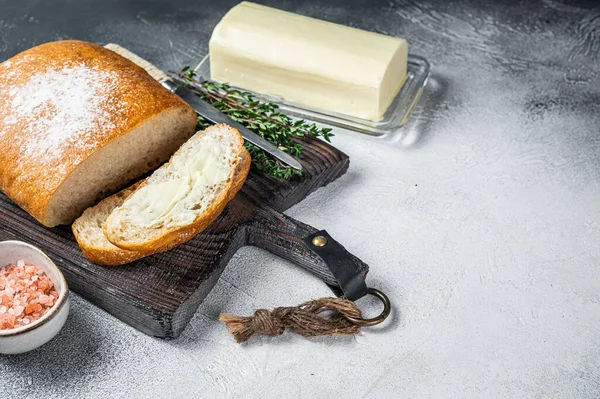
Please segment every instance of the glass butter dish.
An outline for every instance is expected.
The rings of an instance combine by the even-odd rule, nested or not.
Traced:
[[[407,77],[405,81],[381,120],[373,121],[311,107],[281,98],[253,92],[249,90],[241,89],[252,93],[258,99],[265,100],[277,104],[282,112],[292,116],[354,131],[380,137],[389,135],[394,132],[408,121],[415,106],[419,100],[430,75],[430,65],[424,57],[409,54],[408,59]],[[211,80],[209,56],[207,54],[194,70],[200,80]]]

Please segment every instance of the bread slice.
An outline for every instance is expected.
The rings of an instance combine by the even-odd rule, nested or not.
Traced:
[[[243,145],[243,139],[237,130],[224,124],[219,124],[197,133],[176,152],[168,163],[157,170],[149,177],[118,207],[109,216],[104,225],[104,234],[111,243],[122,249],[147,253],[154,253],[187,241],[203,230],[219,215],[241,186],[247,175],[249,168],[249,155]],[[240,164],[244,165],[242,172],[236,172]]]
[[[118,207],[122,205],[125,201],[143,182],[139,182],[105,199],[95,206],[87,209],[73,224],[72,229],[84,256],[92,262],[108,266],[125,265],[152,253],[147,252],[133,251],[120,248],[110,242],[104,234],[103,227],[110,214]],[[248,152],[244,151],[241,156],[242,158],[237,167],[234,179],[234,183],[229,191],[227,201],[228,203],[242,187],[249,170],[251,162]],[[153,252],[161,252],[170,249],[184,241],[174,240],[167,246]]]

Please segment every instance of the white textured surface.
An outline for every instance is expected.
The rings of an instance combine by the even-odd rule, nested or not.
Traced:
[[[480,8],[461,2],[393,5],[387,2],[354,0],[319,5],[297,2],[269,3],[306,14],[408,38],[413,52],[427,56],[435,64],[433,78],[415,119],[394,145],[339,131],[334,143],[352,157],[348,174],[291,209],[287,214],[327,231],[371,266],[368,283],[389,293],[397,311],[390,322],[359,337],[303,339],[290,334],[274,339],[256,339],[246,346],[236,345],[216,318],[221,311],[246,314],[257,308],[297,304],[307,299],[329,294],[327,288],[312,276],[275,257],[254,248],[240,250],[179,340],[166,342],[146,337],[75,296],[70,318],[60,336],[40,350],[20,357],[0,357],[0,397],[217,397],[294,398],[427,397],[596,398],[600,396],[600,210],[600,155],[599,9],[582,3],[580,8],[552,2],[532,2],[527,10],[480,2]],[[195,61],[206,49],[211,27],[234,2],[219,4],[181,2],[180,8],[107,5],[87,12],[88,21],[58,32],[60,20],[50,23],[41,11],[24,16],[1,1],[11,18],[0,12],[0,55],[8,56],[42,38],[73,37],[125,45],[164,69]],[[28,39],[13,48],[5,44],[19,33]],[[35,35],[28,26],[41,25]]]

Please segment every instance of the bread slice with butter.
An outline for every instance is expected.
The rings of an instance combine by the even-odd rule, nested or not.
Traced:
[[[114,266],[126,264],[150,255],[152,252],[133,251],[120,248],[110,242],[104,234],[103,227],[110,214],[118,207],[122,205],[125,201],[144,182],[142,181],[107,198],[96,205],[87,209],[73,224],[72,228],[76,239],[85,257],[92,262],[108,266]],[[237,166],[235,175],[233,179],[234,183],[229,191],[229,195],[226,202],[229,202],[242,187],[248,173],[251,161],[249,154],[246,150],[242,155],[242,159]],[[181,243],[176,240],[163,248],[157,248],[154,252],[162,252],[170,249]]]
[[[243,145],[243,139],[237,130],[221,123],[197,133],[176,152],[168,163],[158,169],[149,177],[119,206],[108,216],[103,228],[104,234],[111,243],[122,249],[141,252],[147,254],[165,250],[187,241],[206,228],[222,211],[242,185],[249,171],[250,157]]]

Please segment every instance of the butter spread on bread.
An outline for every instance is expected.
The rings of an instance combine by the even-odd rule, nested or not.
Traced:
[[[58,41],[44,44],[23,52],[0,64],[0,187],[6,195],[46,226],[70,223],[92,204],[165,161],[193,134],[196,123],[195,111],[177,96],[164,88],[139,66],[114,52],[93,44],[79,41]]]
[[[319,20],[248,2],[242,2],[230,10],[215,27],[209,43],[211,77],[215,80],[260,93],[281,97],[312,107],[372,120],[380,120],[406,79],[408,50],[407,42],[402,39]]]
[[[183,145],[173,156],[169,162],[158,169],[149,177],[118,207],[109,215],[104,225],[104,234],[111,243],[123,249],[148,253],[160,251],[189,240],[204,229],[219,215],[243,184],[249,169],[249,155],[243,145],[243,139],[237,130],[226,125],[216,125],[197,133]]]
[[[130,210],[133,223],[143,227],[154,228],[168,222],[175,226],[182,226],[192,223],[195,219],[198,213],[207,208],[214,196],[214,192],[218,186],[229,179],[235,159],[238,155],[234,148],[222,145],[219,141],[220,137],[211,134],[202,136],[194,153],[188,154],[183,152],[173,157],[171,167],[178,172],[170,179],[146,185],[137,191],[121,208]]]

